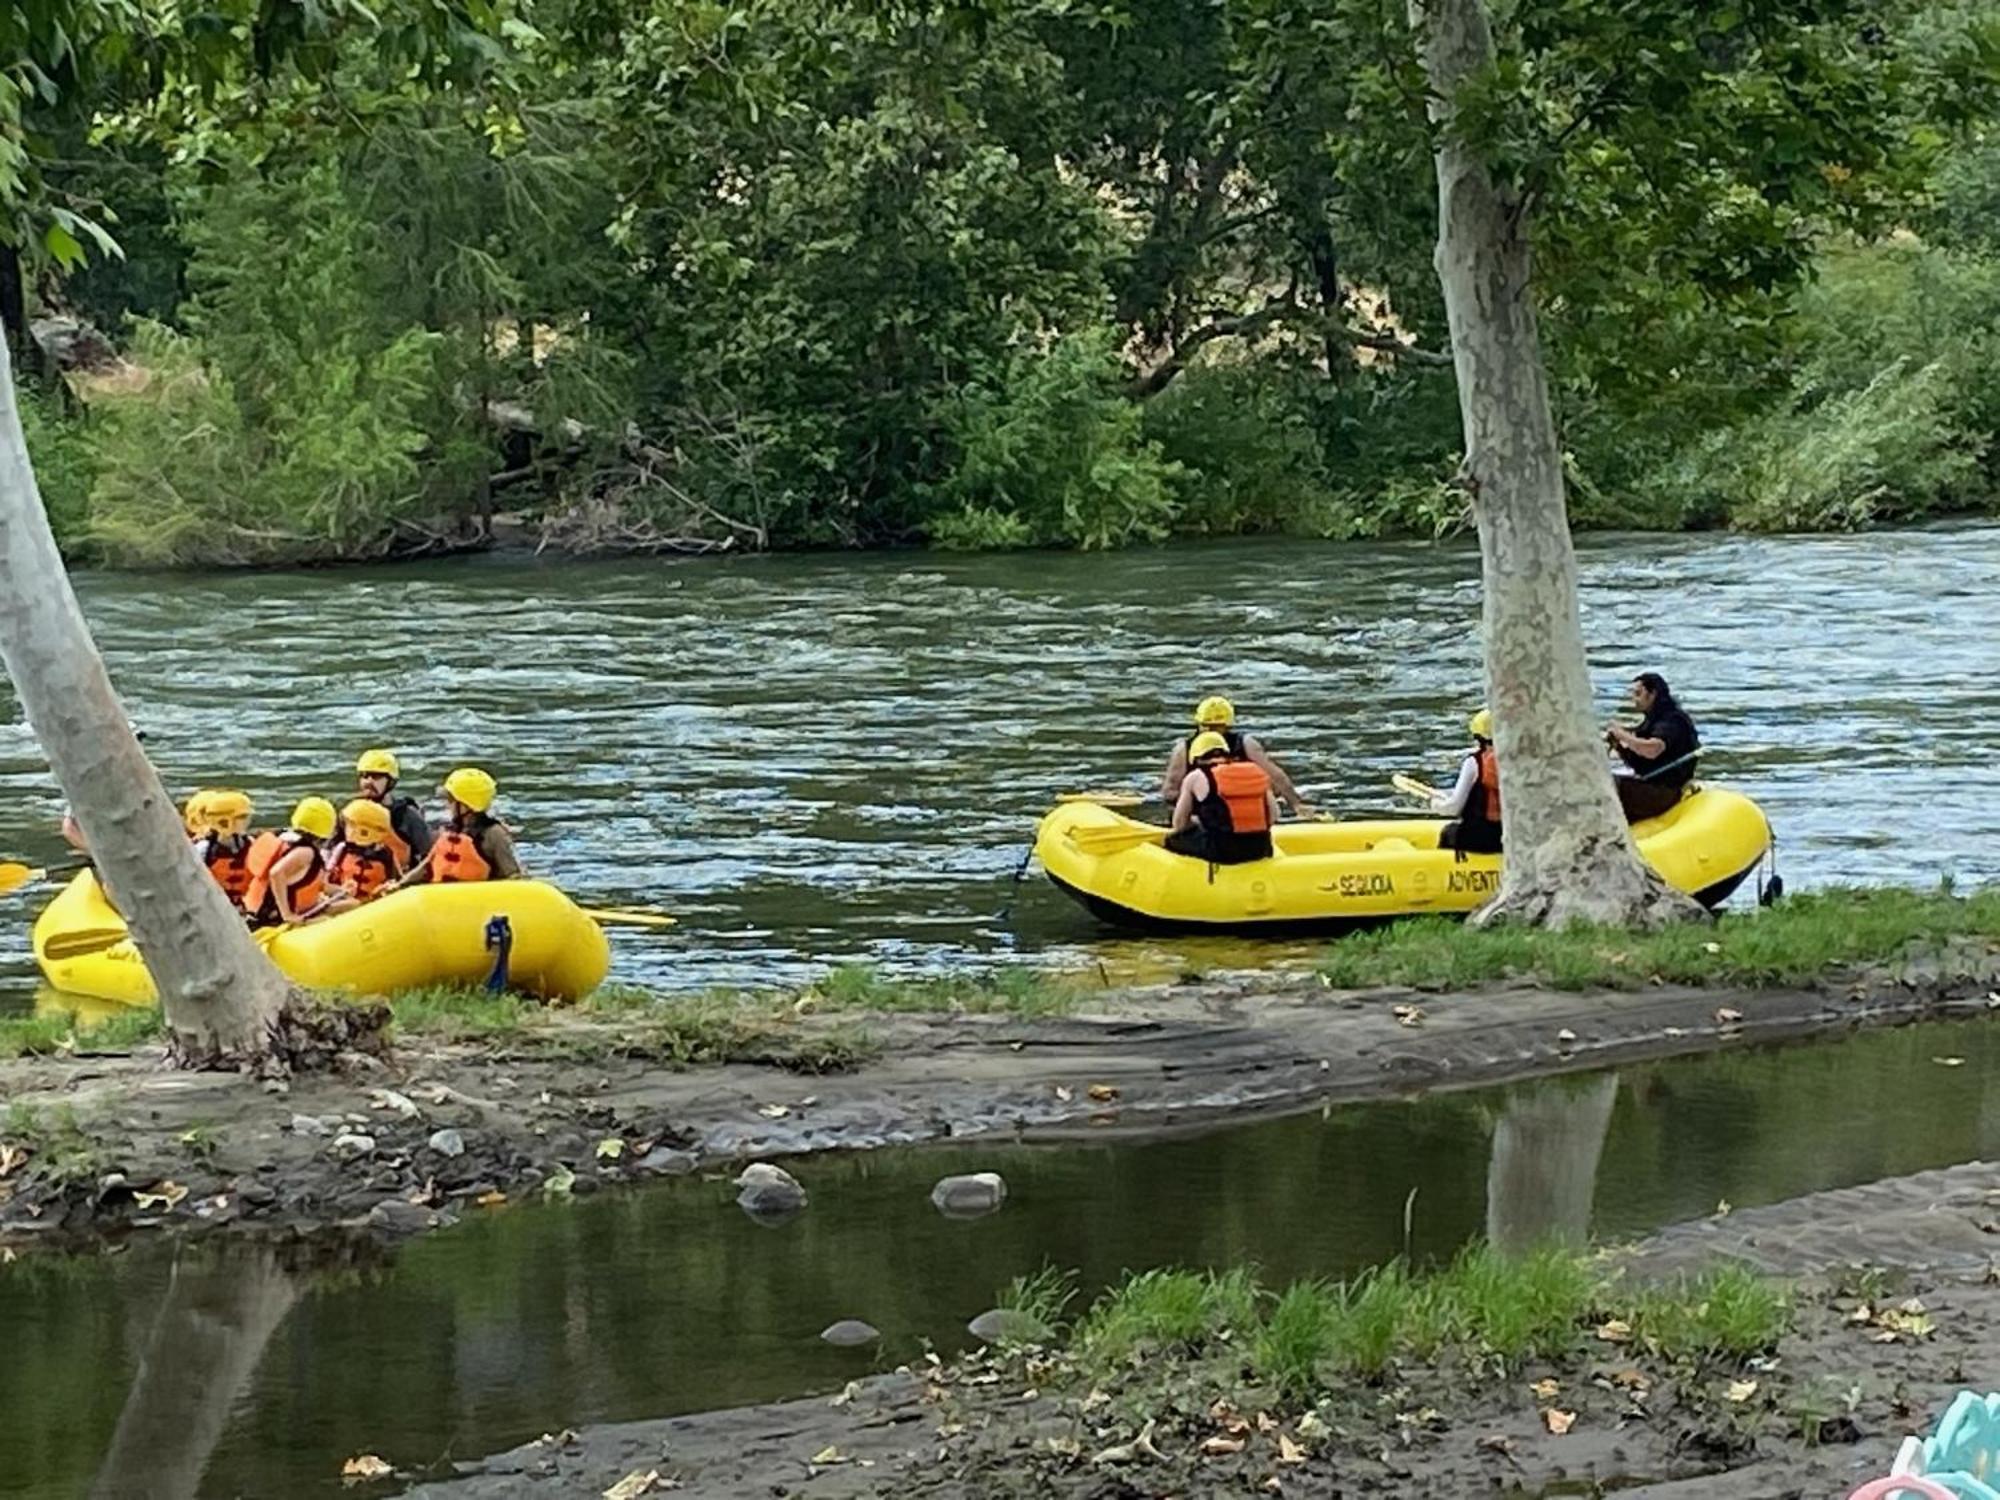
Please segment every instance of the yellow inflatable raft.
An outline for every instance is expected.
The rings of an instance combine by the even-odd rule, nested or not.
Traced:
[[[1275,857],[1244,865],[1216,866],[1166,850],[1156,841],[1121,846],[1113,830],[1145,827],[1091,801],[1063,803],[1041,820],[1035,852],[1054,883],[1110,924],[1148,929],[1338,929],[1423,913],[1463,914],[1477,908],[1498,891],[1501,857],[1457,854],[1436,847],[1442,819],[1292,823],[1274,830]],[[1722,788],[1698,788],[1667,813],[1633,826],[1640,852],[1670,883],[1712,907],[1754,870],[1771,843],[1768,821],[1752,800]]]
[[[555,887],[534,880],[416,885],[344,913],[292,928],[266,930],[255,934],[278,967],[299,984],[315,989],[376,996],[438,983],[483,983],[494,972],[497,952],[489,943],[489,925],[503,918],[507,966],[510,987],[553,998],[579,998],[601,983],[609,967],[609,947],[601,928]],[[123,930],[123,920],[106,899],[93,872],[86,870],[61,891],[38,917],[32,935],[34,954],[50,985],[66,993],[136,1005],[155,1002],[157,993],[141,958],[129,939],[71,957],[49,957],[49,942],[62,935]]]

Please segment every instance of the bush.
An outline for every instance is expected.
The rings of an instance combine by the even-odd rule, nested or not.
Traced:
[[[17,403],[26,444],[50,526],[62,551],[72,555],[82,548],[88,521],[89,496],[96,477],[97,461],[91,437],[82,419],[63,410],[60,397],[24,380],[16,385]]]
[[[1172,485],[1181,472],[1142,431],[1142,413],[1123,391],[1123,374],[1105,331],[1094,331],[1061,339],[1045,351],[1017,354],[996,380],[975,383],[941,410],[944,428],[960,454],[953,473],[934,490],[937,512],[926,526],[932,540],[942,546],[1068,545],[1090,550],[1165,537],[1176,514]]]

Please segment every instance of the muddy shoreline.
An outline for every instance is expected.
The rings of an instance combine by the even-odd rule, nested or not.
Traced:
[[[1214,980],[1103,994],[1084,1015],[1032,1020],[983,1015],[853,1014],[799,1017],[798,1030],[865,1027],[869,1059],[849,1072],[804,1076],[773,1060],[676,1068],[607,1025],[566,1021],[521,1040],[447,1045],[406,1040],[386,1064],[364,1059],[343,1074],[272,1082],[237,1074],[166,1073],[156,1051],[0,1062],[0,1243],[86,1249],[138,1231],[348,1233],[400,1238],[518,1198],[554,1191],[578,1194],[750,1159],[984,1136],[1023,1141],[1156,1136],[1337,1103],[1457,1089],[1932,1019],[1978,1016],[2000,1007],[2000,956],[1973,951],[1804,989],[1651,988],[1558,992],[1520,985],[1451,993],[1327,990],[1313,978]]]

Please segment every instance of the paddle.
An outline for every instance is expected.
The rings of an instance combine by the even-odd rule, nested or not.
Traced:
[[[1072,831],[1069,836],[1082,852],[1095,856],[1107,855],[1148,843],[1164,841],[1171,830],[1159,825],[1126,824],[1102,827],[1091,827]]]
[[[1142,793],[1120,790],[1098,790],[1064,793],[1059,795],[1056,800],[1058,804],[1086,802],[1112,809],[1138,806],[1148,800]]]
[[[26,885],[44,878],[47,874],[47,870],[17,862],[0,862],[0,895],[10,894]]]
[[[1409,796],[1415,797],[1427,802],[1439,795],[1436,788],[1414,777],[1401,773],[1396,773],[1390,777],[1390,783],[1395,790]]]
[[[665,913],[626,908],[605,908],[579,907],[583,914],[603,926],[625,926],[651,928],[670,928],[678,925],[678,919]]]

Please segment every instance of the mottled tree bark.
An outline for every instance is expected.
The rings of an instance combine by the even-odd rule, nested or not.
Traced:
[[[1649,927],[1702,914],[1698,904],[1671,889],[1638,859],[1611,785],[1606,754],[1593,713],[1562,471],[1533,299],[1527,206],[1518,193],[1496,180],[1479,150],[1455,132],[1453,102],[1463,84],[1491,69],[1495,50],[1483,0],[1409,0],[1431,93],[1440,214],[1435,260],[1448,316],[1465,442],[1464,480],[1471,492],[1481,541],[1487,701],[1494,715],[1505,806],[1506,854],[1500,892],[1475,921],[1520,920],[1555,926],[1579,920]]]
[[[24,442],[5,343],[0,340],[0,656],[104,878],[160,991],[166,1018],[181,1054],[194,1060],[261,1054],[268,1044],[269,1026],[288,998],[287,982],[251,940],[241,918],[195,856],[176,808],[134,735],[81,613],[47,521]]]

